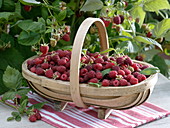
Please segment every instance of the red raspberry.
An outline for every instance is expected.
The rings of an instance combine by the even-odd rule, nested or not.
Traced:
[[[60,79],[61,74],[57,71],[55,73],[54,71],[53,78],[56,79]]]
[[[40,113],[38,111],[36,114],[35,112],[35,116],[37,120],[41,120],[42,117]]]
[[[50,57],[52,56],[48,55],[46,56],[45,57],[45,62],[50,62],[52,58]]]
[[[143,70],[147,68],[149,68],[149,66],[147,65],[143,65],[141,68],[141,70]]]
[[[44,44],[40,46],[40,52],[42,52],[42,54],[47,54],[49,50],[49,46],[46,44]]]
[[[113,70],[117,71],[121,69],[120,68],[119,66],[113,66],[112,69]]]
[[[120,75],[124,76],[125,74],[126,73],[122,70],[118,70],[118,75]]]
[[[51,68],[53,71],[53,72],[57,71],[57,67],[59,66],[54,66]]]
[[[112,68],[115,64],[111,62],[110,62],[105,65],[105,69]]]
[[[92,65],[88,65],[85,67],[88,71],[92,70]]]
[[[89,79],[94,78],[96,77],[96,75],[95,71],[92,70],[87,73],[88,78],[91,78]],[[86,75],[85,74],[85,76],[86,76]]]
[[[101,72],[96,72],[96,78],[100,80],[101,78],[102,80],[102,76],[103,77]]]
[[[70,69],[70,61],[66,63],[65,67],[68,69]]]
[[[37,58],[34,59],[36,65],[43,63],[43,61],[41,59]]]
[[[39,110],[37,109],[33,109],[34,114],[35,113],[39,112]]]
[[[66,71],[66,67],[64,66],[57,66],[57,71],[61,73],[64,73]]]
[[[66,56],[68,53],[69,52],[65,50],[65,51],[62,50],[58,50],[58,53],[60,58],[65,57],[66,57]]]
[[[134,71],[138,71],[139,69],[138,65],[139,64],[135,63],[131,66],[134,68]]]
[[[36,67],[36,74],[39,75],[44,75],[44,70],[42,68],[38,67],[37,69]]]
[[[125,75],[131,74],[131,71],[128,69],[124,69]]]
[[[139,55],[135,57],[136,60],[143,61],[144,60],[143,56]]]
[[[112,82],[113,86],[117,86],[115,87],[119,86],[120,83],[119,80],[115,80]]]
[[[81,68],[83,69],[80,69],[80,76],[85,76],[85,74],[89,71],[85,68]]]
[[[111,78],[115,78],[117,75],[118,74],[117,71],[110,71],[109,74],[110,79]]]
[[[134,77],[133,75],[129,74],[126,76],[126,80],[130,81],[130,79]]]
[[[81,76],[79,79],[80,84],[81,83],[85,82],[84,81],[84,80]]]
[[[86,61],[87,57],[86,56],[82,56],[84,57],[81,57],[80,61],[83,63]]]
[[[101,63],[95,63],[97,64],[93,64],[93,69],[97,71],[98,69],[99,71],[103,69],[103,67]]]
[[[116,24],[121,24],[121,20],[120,16],[117,16],[113,18],[113,22]]]
[[[30,70],[31,72],[35,73],[36,72],[36,68],[35,67],[31,67]]]
[[[105,61],[101,58],[96,58],[95,61],[95,63],[103,63]]]
[[[123,15],[119,15],[120,19],[121,19],[121,23],[119,24],[122,24],[124,20],[124,16]]]
[[[28,5],[24,5],[24,9],[26,12],[30,12],[32,8],[32,6]]]
[[[37,118],[36,118],[35,114],[29,116],[29,121],[32,122],[36,122]]]
[[[66,65],[67,62],[66,59],[60,59],[59,61],[58,59],[58,64],[59,66],[64,65]]]
[[[53,70],[51,69],[49,69],[45,71],[45,76],[49,78],[53,78]]]
[[[108,58],[112,61],[116,61],[117,60],[113,57]]]
[[[70,35],[68,34],[64,34],[62,37],[63,40],[67,42],[70,41]]]
[[[139,81],[140,82],[146,79],[146,76],[142,74],[139,74],[137,77],[137,78]]]
[[[138,78],[136,77],[141,73],[137,72],[135,72],[133,73],[134,77]]]
[[[117,65],[118,64],[120,65],[124,64],[124,57],[120,57],[116,58]]]
[[[138,79],[134,77],[133,76],[130,80],[130,83],[131,85],[138,84]]]
[[[68,77],[66,74],[62,74],[60,78],[62,80],[66,81]]]
[[[89,79],[88,74],[87,72],[87,76],[86,74],[83,79],[84,79],[84,82],[87,82]]]
[[[43,63],[42,65],[41,63],[41,68],[46,69],[50,68],[49,67],[49,64],[47,63]]]
[[[110,81],[108,79],[104,79],[102,82],[102,86],[105,86],[106,87],[110,85]]]
[[[93,78],[88,81],[89,82],[94,83],[98,83],[98,79],[97,78]]]
[[[102,58],[104,61],[108,61],[108,56],[107,55],[103,55]]]
[[[105,19],[101,17],[101,19],[104,23],[106,28],[107,27],[110,25],[110,21],[106,20]]]
[[[60,60],[60,59],[59,55],[56,54],[52,56],[51,59],[55,62],[56,62],[57,64],[58,60]]]
[[[124,62],[126,64],[132,66],[133,64],[133,62],[130,57],[127,57]]]
[[[123,86],[129,85],[128,84],[127,80],[123,79],[120,80],[120,85]]]
[[[149,38],[152,36],[152,32],[149,32],[145,35]]]

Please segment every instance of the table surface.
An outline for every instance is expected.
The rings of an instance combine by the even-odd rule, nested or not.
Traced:
[[[0,128],[19,128],[17,127],[24,128],[32,128],[30,127],[39,128],[54,128],[54,127],[42,121],[38,121],[33,123],[29,122],[27,117],[26,116],[22,118],[23,119],[19,122],[14,121],[8,122],[6,121],[7,117],[9,117],[10,116],[12,111],[16,111],[14,109],[1,103],[0,104]],[[167,110],[170,110],[170,80],[169,80],[163,76],[164,75],[159,74],[159,79],[152,93],[152,94],[147,101],[159,106]],[[167,117],[156,121],[154,121],[149,123],[138,127],[143,128],[170,128],[170,116]]]

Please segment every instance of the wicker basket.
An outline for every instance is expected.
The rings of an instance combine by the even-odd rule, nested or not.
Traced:
[[[78,107],[82,107],[86,108],[90,105],[98,106],[102,109],[99,109],[98,116],[100,118],[105,118],[109,115],[110,109],[116,109],[118,110],[127,109],[141,104],[148,99],[156,83],[158,78],[158,74],[152,75],[145,80],[137,84],[132,86],[116,87],[104,87],[98,88],[90,86],[86,84],[79,84],[79,72],[81,52],[85,36],[89,28],[93,23],[97,26],[100,40],[101,44],[101,51],[105,50],[109,48],[108,42],[108,38],[104,24],[101,19],[95,18],[87,18],[81,25],[79,28],[74,41],[71,60],[70,75],[70,82],[67,82],[59,80],[54,80],[43,76],[39,76],[29,71],[27,68],[26,60],[22,66],[22,73],[29,83],[32,88],[39,94],[47,98],[54,100],[68,102],[74,102]],[[149,64],[144,62],[135,61],[135,62],[143,64],[153,66]],[[34,57],[28,59],[36,58]]]

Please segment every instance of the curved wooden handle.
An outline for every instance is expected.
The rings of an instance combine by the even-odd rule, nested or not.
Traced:
[[[98,18],[87,18],[87,19],[83,21],[83,22],[80,26],[75,37],[72,52],[71,59],[70,76],[70,86],[71,96],[73,101],[78,107],[82,107],[86,108],[88,107],[84,104],[80,95],[79,82],[79,73],[80,63],[81,53],[85,37],[90,27],[94,22],[98,29],[99,38],[100,38],[101,51],[103,51],[109,48],[108,37],[105,27],[105,26],[102,20]]]

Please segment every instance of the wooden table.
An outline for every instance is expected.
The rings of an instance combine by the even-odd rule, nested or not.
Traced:
[[[151,102],[152,103],[170,111],[170,80],[169,80],[162,75],[160,73],[159,78],[159,79],[157,83],[151,96],[147,101]],[[21,128],[32,128],[30,127],[37,128],[54,128],[54,127],[48,124],[43,122],[44,121],[38,121],[34,123],[30,123],[27,118],[27,117],[22,118],[22,120],[21,122],[11,121],[13,122],[8,122],[6,121],[7,117],[9,117],[11,112],[15,110],[14,109],[5,105],[1,103],[0,104],[0,128],[16,128],[20,127]],[[165,118],[140,126],[140,128],[170,128],[170,116]]]

